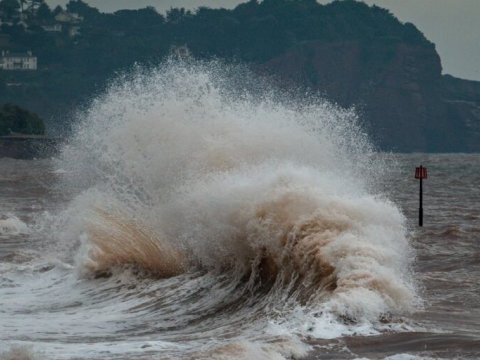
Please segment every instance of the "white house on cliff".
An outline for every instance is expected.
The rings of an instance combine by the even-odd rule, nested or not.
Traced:
[[[24,53],[11,53],[5,50],[1,52],[0,63],[0,69],[5,70],[24,70],[29,71],[27,70],[33,71],[37,70],[37,57],[33,55],[31,51]]]

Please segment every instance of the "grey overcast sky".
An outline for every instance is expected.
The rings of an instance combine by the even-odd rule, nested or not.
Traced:
[[[374,4],[388,9],[403,22],[412,22],[425,34],[428,39],[434,42],[442,60],[443,72],[465,79],[480,80],[480,0],[363,0],[369,4]],[[194,9],[200,6],[232,8],[245,1],[239,0],[84,0],[89,4],[98,8],[103,11],[114,11],[120,9],[133,9],[148,6],[155,6],[161,13],[172,7],[182,7]],[[65,4],[68,0],[46,0],[51,5]],[[329,3],[331,0],[319,0],[320,3]]]

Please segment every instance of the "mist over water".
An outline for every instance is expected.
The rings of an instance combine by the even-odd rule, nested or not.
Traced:
[[[385,164],[374,152],[353,110],[344,110],[315,97],[272,90],[268,83],[241,68],[214,62],[178,61],[171,59],[154,69],[137,69],[113,82],[108,91],[78,115],[78,127],[53,166],[60,180],[56,190],[67,198],[60,207],[42,218],[37,227],[49,241],[46,247],[59,263],[40,273],[41,265],[30,266],[42,279],[41,287],[36,281],[22,281],[19,288],[36,295],[41,312],[36,313],[29,330],[42,335],[42,324],[49,323],[54,331],[39,348],[58,357],[124,358],[161,353],[164,358],[286,358],[308,354],[307,338],[328,339],[350,334],[369,334],[406,327],[402,319],[420,305],[411,271],[414,256],[406,236],[405,219],[397,206],[382,195],[376,179],[387,172]],[[16,327],[25,327],[18,317],[10,316]]]

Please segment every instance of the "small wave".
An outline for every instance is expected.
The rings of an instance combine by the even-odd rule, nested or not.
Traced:
[[[279,338],[269,344],[260,344],[252,342],[244,341],[235,342],[213,348],[207,351],[194,353],[189,356],[188,359],[192,359],[205,360],[209,359],[216,360],[231,360],[229,359],[246,360],[254,359],[263,360],[275,360],[298,359],[305,357],[308,353],[309,347],[299,341],[295,341],[291,339],[287,339]]]
[[[434,358],[426,356],[417,355],[407,354],[397,354],[395,355],[389,356],[384,359],[385,360],[434,360]]]
[[[18,264],[27,263],[31,261],[35,258],[36,254],[26,251],[14,251],[0,256],[0,260],[3,262],[8,263],[13,263]]]
[[[430,236],[440,237],[450,239],[456,239],[461,237],[465,235],[466,233],[465,229],[463,228],[459,225],[449,225],[447,226],[442,228],[425,230],[424,234]]]
[[[8,350],[6,352],[0,353],[0,360],[42,360],[43,358],[38,354],[34,353],[31,347],[27,346],[23,346],[17,345],[18,346],[13,346]]]
[[[464,232],[462,228],[458,226],[453,225],[444,229],[440,234],[441,236],[450,237],[456,238],[461,236]]]
[[[24,234],[28,233],[28,226],[22,221],[15,216],[7,216],[2,219],[0,219],[0,235],[17,235]]]

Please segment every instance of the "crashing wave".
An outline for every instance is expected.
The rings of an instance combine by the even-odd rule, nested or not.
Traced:
[[[320,99],[292,100],[292,95],[273,91],[264,83],[238,68],[215,63],[178,63],[171,60],[154,70],[141,70],[120,79],[84,113],[75,134],[63,151],[59,166],[68,174],[69,186],[79,194],[64,215],[62,236],[69,241],[86,238],[88,249],[80,261],[83,267],[96,273],[104,273],[115,267],[132,265],[160,277],[169,277],[198,269],[216,272],[235,272],[244,278],[286,292],[300,304],[354,319],[377,319],[388,314],[410,311],[416,302],[413,281],[409,271],[412,253],[407,240],[403,216],[395,205],[376,192],[374,179],[382,174],[385,165],[376,157],[352,110],[340,109]]]

